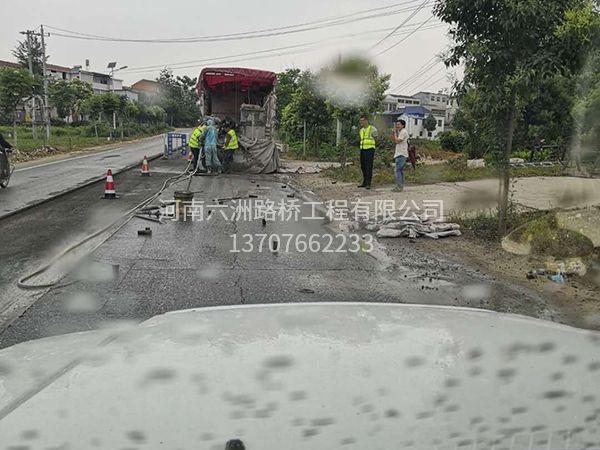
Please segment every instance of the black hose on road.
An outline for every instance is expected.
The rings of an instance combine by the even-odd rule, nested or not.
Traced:
[[[28,284],[27,281],[46,272],[63,257],[84,244],[104,233],[125,217],[123,222],[92,249],[88,253],[92,253],[115,234],[133,218],[138,210],[142,209],[161,195],[166,189],[174,184],[177,184],[188,179],[191,181],[192,174],[188,174],[191,163],[190,161],[182,173],[173,177],[168,178],[163,184],[160,190],[122,215],[105,227],[87,236],[81,240],[69,246],[61,252],[50,261],[33,272],[24,276],[17,281],[17,287],[28,290],[49,288],[55,286],[64,275],[57,279],[47,282],[39,284]]]

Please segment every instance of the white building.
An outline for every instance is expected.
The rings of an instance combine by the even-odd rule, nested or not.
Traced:
[[[388,94],[384,100],[384,110],[382,115],[388,128],[393,127],[395,121],[400,118],[406,120],[407,124],[406,128],[411,138],[430,139],[435,139],[441,132],[445,131],[448,116],[447,107],[449,99],[449,95],[441,93],[420,92],[412,96],[408,96],[392,94]],[[428,131],[424,126],[424,120],[432,114],[436,120],[436,127],[434,131]]]
[[[406,129],[411,138],[420,139],[436,139],[439,134],[445,130],[445,115],[421,106],[410,106],[392,112],[388,111],[380,115],[384,118],[386,127],[391,129],[399,118],[406,120]],[[436,121],[436,127],[434,131],[428,131],[424,125],[425,120],[432,114]]]
[[[47,64],[46,66],[48,77],[57,80],[65,80],[67,81],[71,79],[71,75],[72,69],[68,67],[60,66],[51,64]]]
[[[392,94],[388,94],[384,100],[384,112],[389,112],[398,110],[403,108],[407,106],[416,106],[421,105],[421,101],[412,97]]]
[[[408,107],[403,110],[400,118],[406,120],[407,124],[406,128],[410,137],[412,138],[433,139],[437,138],[437,135],[445,130],[445,114],[438,114],[440,113],[422,106],[418,106],[416,107]],[[428,131],[424,126],[425,121],[432,113],[436,121],[436,127],[434,131]]]
[[[114,91],[116,93],[123,90],[123,84],[122,80],[113,78],[108,74],[101,73],[84,70],[77,66],[72,69],[71,74],[71,78],[77,78],[83,81],[90,83],[95,93],[104,93]]]
[[[430,109],[446,110],[449,95],[441,93],[437,93],[427,92],[421,91],[411,97],[420,100],[420,105],[424,106]]]
[[[139,101],[139,92],[135,90],[130,87],[124,86],[121,90],[117,90],[116,89],[115,94],[127,97],[127,99],[134,101]]]

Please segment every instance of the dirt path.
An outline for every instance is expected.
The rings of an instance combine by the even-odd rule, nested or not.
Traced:
[[[406,239],[389,239],[381,241],[383,254],[390,260],[390,277],[403,276],[402,268],[418,273],[416,282],[421,282],[423,290],[431,290],[433,303],[436,297],[435,292],[440,289],[451,289],[455,293],[453,306],[467,306],[525,315],[558,322],[582,328],[600,329],[600,278],[597,273],[590,273],[586,279],[573,279],[564,284],[557,284],[545,278],[528,280],[526,273],[544,265],[533,257],[513,255],[504,251],[499,243],[484,241],[466,231],[462,237],[436,241],[423,239],[413,241]],[[295,175],[294,180],[322,201],[393,198],[387,186],[367,192],[347,183],[335,183],[319,174]],[[410,188],[398,197],[411,197],[412,190],[441,190],[438,186]],[[539,190],[534,196],[539,196]]]

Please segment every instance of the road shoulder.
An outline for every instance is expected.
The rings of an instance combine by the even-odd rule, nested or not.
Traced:
[[[481,307],[500,311],[528,315],[583,328],[600,329],[600,288],[587,280],[572,278],[565,284],[557,284],[543,277],[533,280],[527,280],[527,273],[539,266],[539,260],[530,256],[514,255],[503,250],[500,243],[484,241],[466,230],[462,237],[439,240],[420,239],[416,241],[405,239],[389,239],[382,241],[385,257],[397,266],[421,266],[422,272],[426,273],[426,265],[432,262],[430,273],[438,274],[444,272],[443,277],[459,285],[467,286],[481,274],[494,287],[495,295],[483,302]],[[403,194],[392,194],[389,187],[378,187],[370,191],[363,191],[348,183],[338,183],[320,174],[289,175],[291,182],[321,201],[344,200],[350,203],[359,199],[367,201],[386,199],[409,200],[421,197],[412,195],[412,191],[423,193],[446,191],[448,197],[456,196],[455,183],[442,183],[412,187]],[[479,181],[471,186],[466,182],[470,195],[479,195],[481,190],[477,188],[483,183]],[[458,295],[455,306],[463,306],[463,300]],[[551,199],[546,199],[544,206],[551,204]],[[528,180],[526,184],[535,183],[535,180]],[[453,205],[463,204],[454,200]],[[534,195],[540,196],[539,189]],[[539,305],[540,300],[546,305]],[[488,201],[495,200],[489,197]]]

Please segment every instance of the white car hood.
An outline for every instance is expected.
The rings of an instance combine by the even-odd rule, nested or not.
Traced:
[[[359,449],[457,449],[600,448],[600,338],[599,334],[520,317],[475,310],[399,305],[359,304],[303,304],[201,309],[164,314],[128,331],[115,334],[107,331],[75,334],[25,343],[0,351],[0,448],[39,449],[223,449],[229,439],[240,438],[249,450],[354,448]]]

